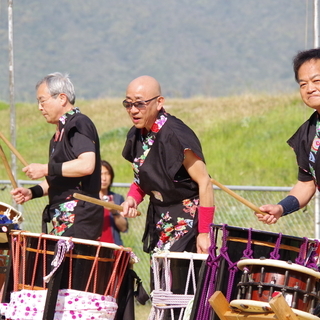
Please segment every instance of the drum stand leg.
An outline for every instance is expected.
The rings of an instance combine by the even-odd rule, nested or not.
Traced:
[[[51,278],[48,284],[47,294],[44,311],[43,316],[43,320],[52,320],[54,319],[56,304],[62,276],[65,259],[64,259],[61,264]]]
[[[293,319],[298,320],[298,318],[293,312],[285,300],[285,299],[282,294],[280,294],[271,299],[269,303],[272,309],[279,319]]]
[[[230,310],[229,304],[228,302],[221,291],[217,291],[210,297],[209,302],[211,306],[214,310],[218,316],[220,320],[227,320],[226,314],[231,311]]]
[[[221,291],[217,291],[210,297],[209,302],[211,306],[214,310],[218,316],[220,320],[237,320],[241,318],[246,319],[254,320],[258,320],[275,319],[275,318],[283,320],[298,320],[298,317],[294,313],[287,303],[282,295],[280,294],[270,300],[269,304],[273,311],[273,313],[249,313],[245,312],[233,311],[230,307],[228,302]]]

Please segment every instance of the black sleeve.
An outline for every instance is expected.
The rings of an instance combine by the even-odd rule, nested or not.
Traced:
[[[304,182],[305,182],[313,180],[313,179],[312,175],[299,167],[298,174],[298,180]]]
[[[75,131],[71,138],[70,137],[70,142],[72,146],[73,152],[77,158],[80,154],[81,154],[85,152],[96,152],[96,150],[94,142],[86,136],[76,131]]]

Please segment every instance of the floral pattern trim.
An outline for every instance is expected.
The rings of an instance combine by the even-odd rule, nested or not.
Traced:
[[[195,216],[195,214],[199,205],[199,200],[198,198],[193,200],[187,199],[183,200],[183,207],[184,205],[183,211],[190,214],[190,215],[193,219]]]
[[[64,133],[64,127],[67,120],[69,116],[73,115],[76,113],[81,113],[79,108],[78,107],[74,107],[73,109],[68,112],[67,112],[60,117],[59,120],[59,124],[58,122],[57,129],[55,134],[54,141],[55,143],[59,141],[61,141]],[[52,149],[51,151],[51,155],[53,155],[55,148],[55,144],[54,144]]]
[[[190,219],[182,217],[177,217],[176,221],[172,218],[169,211],[161,214],[161,219],[156,223],[156,228],[160,233],[159,240],[157,244],[156,250],[169,250],[172,245],[187,233],[193,226],[193,222],[197,208],[199,203],[199,199],[186,199],[182,201],[183,211],[190,215]]]
[[[142,146],[143,152],[141,156],[135,158],[132,164],[133,169],[136,176],[139,172],[139,168],[144,162],[155,140],[157,134],[165,123],[166,123],[167,119],[167,115],[165,114],[160,114],[160,115],[156,120],[152,126],[150,131],[147,135],[143,137],[144,136],[141,137],[142,141]]]
[[[314,170],[316,156],[320,145],[320,122],[318,118],[316,125],[316,133],[314,139],[312,143],[311,148],[309,155],[309,168],[314,180],[318,186],[318,183],[316,177],[315,168]]]
[[[52,220],[53,228],[50,234],[60,236],[74,224],[75,215],[74,210],[78,203],[78,200],[74,200],[66,202],[65,202],[59,205],[55,210],[55,214]]]
[[[81,113],[79,108],[78,107],[74,107],[73,109],[68,112],[67,112],[60,117],[59,120],[63,126],[64,126],[68,117],[68,116],[72,115],[76,113]]]

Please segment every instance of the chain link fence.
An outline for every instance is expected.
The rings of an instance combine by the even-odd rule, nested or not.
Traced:
[[[226,224],[232,226],[239,227],[252,228],[265,231],[300,237],[315,238],[315,224],[316,200],[312,199],[308,206],[304,209],[282,218],[274,225],[266,225],[258,221],[251,210],[220,189],[214,187],[216,209],[215,218],[215,224]],[[134,265],[134,269],[142,280],[146,290],[149,291],[150,261],[150,256],[142,251],[142,244],[141,240],[144,229],[148,200],[146,199],[138,206],[143,215],[134,219],[129,219],[129,228],[128,232],[122,234],[124,246],[132,248],[133,252],[137,255],[140,261]],[[242,197],[258,206],[269,203],[277,203],[286,196],[291,187],[256,187],[234,186],[227,186],[232,190]],[[26,203],[22,206],[16,208],[23,214],[24,218],[22,229],[35,233],[41,233],[41,217],[42,211],[47,203],[47,197],[42,197]],[[14,206],[10,193],[11,185],[9,181],[0,181],[0,201],[12,206]],[[115,192],[125,196],[128,190],[129,184],[123,183],[114,183],[112,189]],[[29,187],[35,184],[34,182],[21,180],[17,182],[20,186]]]

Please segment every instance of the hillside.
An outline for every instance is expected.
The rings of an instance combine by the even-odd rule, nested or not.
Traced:
[[[165,104],[167,111],[180,118],[192,128],[200,138],[209,171],[212,176],[223,184],[232,185],[282,186],[289,186],[295,183],[297,171],[294,153],[286,143],[287,139],[293,134],[301,123],[311,114],[312,110],[304,106],[296,93],[285,95],[245,95],[222,98],[167,99]],[[127,132],[131,125],[129,118],[121,104],[121,98],[115,99],[85,100],[77,102],[82,112],[90,116],[97,127],[101,141],[101,151],[102,157],[111,162],[115,168],[116,175],[115,182],[132,182],[132,173],[130,164],[123,159],[121,154]],[[47,163],[48,142],[54,131],[54,127],[46,123],[34,104],[21,103],[17,105],[17,148],[29,164],[32,162]],[[9,109],[7,105],[0,103],[0,115],[3,124],[9,123]],[[0,169],[0,179],[8,179],[1,162]],[[2,133],[9,138],[9,126],[3,126]],[[25,175],[21,171],[21,166],[19,162],[19,179],[25,179]],[[8,158],[9,150],[4,146]]]
[[[134,78],[143,74],[148,74],[157,78],[162,85],[166,96],[181,98],[204,96],[210,97],[234,95],[249,93],[273,93],[291,92],[295,86],[291,68],[291,58],[299,50],[312,47],[313,41],[312,25],[313,21],[312,2],[297,0],[240,1],[184,0],[175,1],[171,0],[154,1],[140,0],[131,1],[93,0],[57,0],[44,3],[36,0],[13,1],[15,74],[15,93],[17,101],[34,101],[34,84],[47,73],[57,71],[68,72],[75,84],[78,97],[88,99],[111,97],[122,97],[127,84]],[[0,1],[0,100],[8,102],[8,41],[7,0]]]

